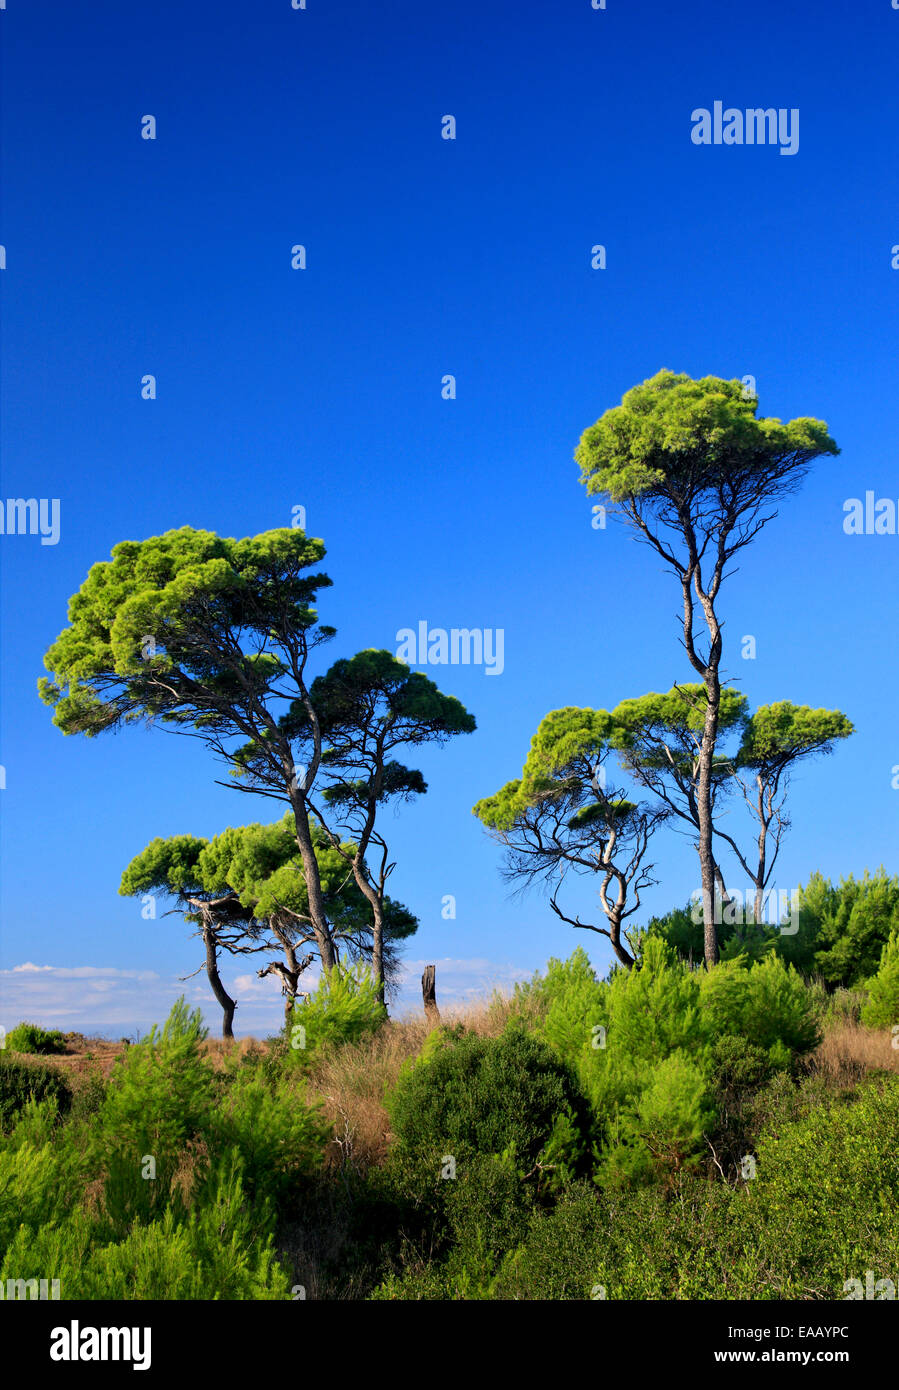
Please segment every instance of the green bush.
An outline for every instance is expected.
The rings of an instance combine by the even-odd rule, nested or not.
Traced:
[[[48,1031],[35,1024],[22,1022],[7,1035],[6,1046],[11,1050],[19,1053],[52,1055],[64,1053],[66,1049],[65,1039],[61,1031]]]
[[[172,1188],[176,1175],[209,1127],[212,1108],[214,1081],[212,1070],[200,1053],[199,1044],[207,1037],[200,1011],[189,1012],[183,997],[175,1003],[161,1032],[155,1026],[143,1041],[128,1048],[116,1063],[90,1131],[90,1157],[96,1169],[105,1174],[105,1203],[109,1215],[119,1229],[125,1229],[131,1220],[154,1220],[174,1197]],[[147,1177],[150,1159],[155,1167],[155,1177]]]
[[[602,1026],[608,1022],[605,998],[608,986],[598,981],[585,950],[579,945],[566,962],[551,957],[544,976],[537,972],[529,982],[516,984],[512,998],[512,1015],[527,1023],[537,1019],[535,1030],[567,1060],[575,1066],[586,1042],[592,1040],[594,1026]]]
[[[830,987],[859,985],[877,971],[880,958],[892,930],[899,927],[899,876],[888,876],[882,866],[875,875],[866,872],[860,880],[851,875],[834,885],[820,874],[814,874],[800,893],[799,930],[796,937],[782,936],[777,949],[804,971],[821,975]]]
[[[252,1197],[268,1197],[280,1201],[297,1179],[309,1176],[320,1167],[329,1130],[322,1119],[320,1106],[309,1106],[305,1100],[302,1084],[287,1075],[270,1082],[258,1070],[243,1068],[229,1081],[209,1123],[209,1142],[214,1151],[234,1147],[242,1156],[244,1186]]]
[[[487,1039],[471,1034],[460,1036],[403,1069],[387,1101],[395,1149],[403,1158],[422,1163],[438,1178],[444,1156],[454,1157],[459,1173],[478,1156],[512,1154],[519,1171],[550,1185],[578,1167],[584,1160],[588,1122],[587,1108],[569,1069],[546,1044],[514,1025],[498,1038]]]
[[[380,999],[378,987],[368,967],[360,962],[348,968],[336,966],[328,973],[323,973],[319,985],[308,1001],[296,1002],[285,1030],[288,1043],[287,1056],[296,1066],[306,1068],[322,1047],[354,1042],[382,1026],[386,1018],[386,1011]]]
[[[748,966],[743,959],[720,963],[700,976],[702,1009],[711,1029],[716,1035],[738,1034],[765,1051],[781,1065],[789,1063],[791,1053],[804,1053],[816,1046],[821,1036],[816,1000],[794,968],[787,965],[776,955],[769,954]]]
[[[461,1279],[457,1253],[382,1286],[377,1297],[470,1297],[499,1299],[772,1300],[843,1299],[870,1269],[877,1278],[894,1278],[899,1264],[899,1079],[886,1077],[867,1083],[850,1102],[812,1090],[800,1100],[795,1120],[774,1119],[756,1144],[757,1176],[734,1184],[680,1175],[668,1190],[658,1186],[600,1190],[578,1181],[565,1188],[552,1208],[533,1207],[525,1233],[477,1278]],[[781,1073],[775,1087],[798,1096],[798,1089]]]
[[[6,1145],[0,1150],[0,1251],[8,1247],[20,1228],[31,1232],[42,1224],[65,1218],[73,1202],[71,1157],[69,1152],[53,1142],[37,1144],[24,1139],[18,1146]],[[45,1269],[40,1277],[48,1277]]]
[[[119,1240],[102,1242],[88,1212],[78,1207],[59,1220],[34,1227],[23,1222],[10,1242],[0,1265],[0,1278],[44,1278],[49,1268],[60,1281],[60,1297],[70,1299],[135,1300],[286,1299],[292,1297],[288,1276],[275,1259],[271,1241],[269,1212],[249,1205],[242,1184],[242,1161],[234,1151],[224,1154],[208,1173],[199,1201],[187,1219],[179,1219],[171,1208],[150,1224],[132,1226]]]
[[[0,1130],[5,1132],[13,1128],[26,1105],[32,1099],[39,1101],[51,1098],[55,1099],[60,1113],[67,1111],[71,1103],[71,1090],[62,1074],[53,1067],[33,1064],[12,1059],[0,1051]]]
[[[446,1227],[439,1248],[446,1251],[446,1259],[423,1262],[412,1245],[402,1248],[400,1258],[401,1272],[390,1274],[370,1296],[378,1300],[400,1300],[487,1299],[493,1297],[501,1273],[528,1232],[531,1216],[536,1208],[533,1189],[522,1180],[509,1156],[483,1155],[473,1158],[454,1181],[444,1182]]]
[[[886,1028],[899,1023],[899,928],[894,928],[883,950],[878,970],[868,984],[869,997],[861,1012],[861,1020],[867,1026],[874,1028]]]

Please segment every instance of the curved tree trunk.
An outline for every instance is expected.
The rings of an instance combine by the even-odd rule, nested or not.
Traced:
[[[206,950],[206,972],[214,995],[223,1010],[223,1018],[222,1037],[230,1040],[234,1037],[232,1027],[234,1014],[237,1006],[235,1001],[229,996],[222,983],[217,966],[218,945],[213,930],[207,924],[202,932]]]
[[[620,964],[630,970],[635,964],[635,958],[629,951],[622,940],[622,924],[623,920],[620,915],[615,914],[609,919],[610,927],[608,935],[614,952]]]

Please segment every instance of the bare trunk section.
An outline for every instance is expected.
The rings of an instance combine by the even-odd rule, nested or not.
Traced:
[[[217,966],[218,946],[213,929],[208,924],[203,927],[203,938],[206,949],[206,972],[214,995],[223,1010],[222,1037],[231,1041],[234,1037],[232,1027],[234,1014],[237,1006],[235,1001],[229,996],[222,983]]]
[[[622,942],[622,917],[614,915],[609,918],[610,928],[608,934],[613,950],[618,960],[625,968],[630,969],[635,965],[635,959]]]
[[[272,973],[278,974],[282,982],[282,991],[285,997],[285,1022],[290,1023],[298,994],[298,984],[300,975],[314,961],[314,956],[310,954],[299,960],[292,944],[286,940],[281,932],[275,929],[285,951],[286,963],[278,961],[271,962],[256,973],[261,979]]]
[[[425,967],[422,977],[422,993],[426,1020],[433,1027],[440,1025],[440,1015],[436,1001],[436,965],[430,964]]]
[[[715,964],[719,958],[715,908],[716,875],[720,877],[713,850],[712,775],[713,758],[717,741],[720,695],[716,661],[714,667],[709,665],[706,680],[706,688],[708,697],[699,762],[699,772],[696,803],[699,821],[699,855],[702,887],[704,930],[704,953],[707,966]]]
[[[323,969],[329,974],[336,962],[336,957],[321,886],[319,868],[314,849],[304,797],[298,795],[290,799],[294,816],[297,842],[303,866],[311,922]]]
[[[756,925],[761,922],[764,904],[764,892],[767,863],[767,842],[769,822],[765,815],[764,792],[760,776],[757,780],[759,790],[757,807],[760,825],[760,830],[758,840],[758,864],[754,905],[754,913]]]
[[[383,936],[384,924],[383,895],[368,879],[362,869],[363,852],[360,848],[352,863],[355,882],[371,906],[373,920],[371,968],[373,978],[377,985],[380,1002],[385,1004],[385,986],[383,962]],[[367,843],[367,837],[359,843]]]

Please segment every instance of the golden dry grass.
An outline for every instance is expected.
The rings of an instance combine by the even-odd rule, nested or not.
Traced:
[[[267,1052],[268,1044],[251,1036],[235,1039],[207,1038],[200,1045],[200,1050],[215,1070],[223,1069],[226,1059],[237,1053],[241,1058],[253,1054]]]
[[[868,1074],[878,1069],[899,1073],[899,1050],[893,1047],[894,1040],[888,1030],[873,1030],[851,1019],[830,1024],[821,1043],[809,1060],[810,1069],[838,1088],[854,1086]]]
[[[313,1063],[309,1076],[309,1097],[320,1101],[333,1132],[328,1160],[335,1164],[348,1164],[360,1171],[383,1161],[391,1137],[385,1101],[386,1091],[395,1084],[404,1063],[418,1054],[433,1026],[421,1012],[390,1020],[382,1029],[356,1043],[325,1051]],[[511,1014],[511,999],[497,992],[490,997],[440,1010],[440,1024],[449,1027],[458,1025],[483,1037],[494,1037],[503,1032]]]

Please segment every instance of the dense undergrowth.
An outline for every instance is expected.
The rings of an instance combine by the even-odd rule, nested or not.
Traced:
[[[388,1021],[364,974],[334,975],[267,1046],[212,1045],[197,1014],[178,1001],[163,1028],[125,1050],[106,1082],[97,1073],[72,1078],[8,1045],[0,1057],[0,1279],[59,1279],[62,1298],[185,1299],[775,1299],[844,1298],[850,1281],[899,1276],[899,1057],[891,1030],[899,1018],[899,948],[890,922],[877,973],[849,988],[807,978],[775,950],[738,954],[709,971],[692,969],[661,930],[642,937],[638,967],[598,980],[581,948],[515,990],[429,1032],[422,1021]]]

